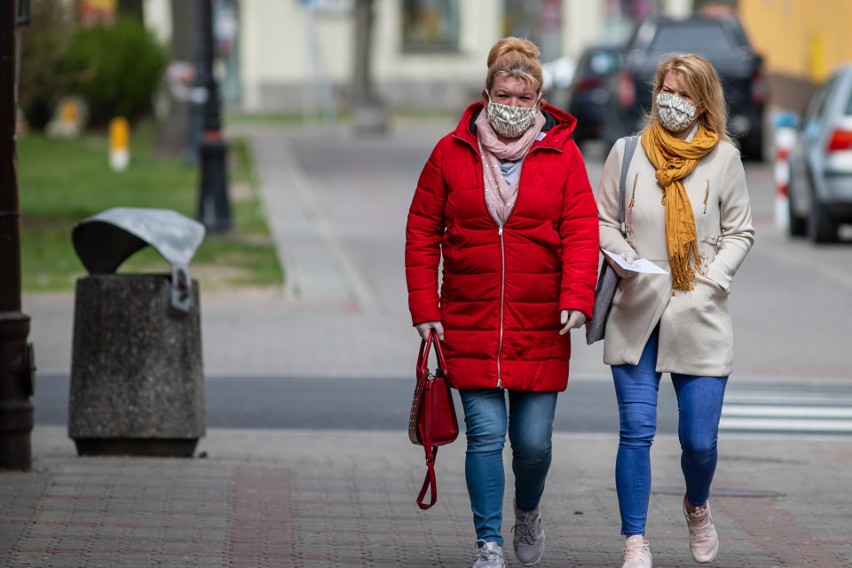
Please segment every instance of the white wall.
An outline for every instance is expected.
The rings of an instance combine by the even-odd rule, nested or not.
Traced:
[[[579,58],[582,51],[588,44],[603,42],[605,24],[606,8],[605,3],[601,1],[577,0],[563,0],[562,21],[562,50],[564,54]]]
[[[305,111],[316,107],[326,90],[317,88],[317,82],[332,89],[338,105],[344,105],[354,62],[354,22],[351,14],[318,16],[313,21],[300,0],[239,0],[239,66],[241,91],[240,104],[245,111]],[[499,0],[460,0],[459,50],[449,53],[404,53],[402,49],[401,0],[376,0],[374,27],[372,73],[376,90],[393,108],[460,109],[476,97],[484,82],[487,55],[492,45],[501,37],[503,21],[503,2]],[[578,56],[585,44],[602,40],[606,0],[563,0],[563,53]],[[171,36],[169,0],[145,0],[146,22],[164,39]],[[668,0],[669,4],[683,3],[691,0]]]
[[[305,7],[295,0],[243,0],[240,4],[240,62],[243,108],[248,111],[299,107],[292,99],[295,95],[302,99],[313,96],[304,90],[313,91],[316,79],[324,79],[333,83],[347,82],[350,74],[354,24],[351,17],[333,16],[310,16]]]
[[[165,45],[168,44],[172,36],[172,27],[170,5],[169,0],[145,0],[143,6],[143,10],[146,27],[152,31],[160,42]]]
[[[690,15],[693,11],[693,0],[665,0],[663,10],[667,15],[678,18]]]

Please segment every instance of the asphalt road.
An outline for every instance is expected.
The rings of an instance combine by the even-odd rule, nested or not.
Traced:
[[[407,426],[408,413],[413,387],[413,378],[387,379],[284,379],[271,377],[239,378],[208,378],[205,385],[206,420],[208,428],[336,430],[379,430],[404,432]],[[852,384],[794,383],[772,383],[730,380],[727,394],[722,429],[731,432],[758,432],[767,433],[790,432],[824,435],[852,435]],[[554,427],[559,432],[618,434],[618,416],[613,389],[609,381],[597,379],[578,379],[570,382],[568,390],[560,395]],[[68,377],[48,376],[39,381],[34,399],[36,424],[47,426],[66,425],[68,410]],[[670,381],[665,376],[661,384],[658,411],[658,432],[670,434],[677,431],[677,404]],[[456,393],[456,409],[462,424],[461,406]]]
[[[806,241],[790,239],[774,226],[776,195],[770,163],[745,163],[757,235],[756,244],[734,281],[731,298],[736,340],[735,369],[727,392],[732,414],[723,418],[723,428],[733,431],[852,433],[846,414],[852,403],[852,241],[818,247]],[[368,184],[369,191],[352,192],[351,168],[375,159],[377,143],[368,141],[353,146],[349,141],[305,137],[295,150],[300,165],[312,175],[328,220],[355,263],[370,278],[381,310],[406,318],[404,284],[401,280],[403,215],[410,200],[411,184],[435,140],[403,140],[384,161],[381,183]],[[306,380],[268,376],[229,377],[225,375],[208,378],[205,390],[208,427],[249,428],[323,428],[405,430],[413,377]],[[578,377],[560,399],[555,429],[566,432],[617,432],[617,410],[599,350],[577,346],[572,359],[572,373]],[[67,376],[41,376],[35,399],[37,424],[65,424],[67,413]],[[660,396],[660,432],[675,432],[676,406],[668,381]],[[602,147],[584,147],[592,187],[597,185],[604,156]],[[335,162],[336,168],[323,166]]]
[[[745,162],[745,167],[756,232],[756,243],[734,280],[730,300],[735,327],[735,376],[771,381],[777,378],[802,381],[839,380],[852,381],[852,241],[818,247],[803,239],[791,239],[775,227],[776,190],[772,163]],[[417,138],[401,136],[392,149],[367,139],[354,146],[348,140],[333,141],[304,137],[295,148],[297,161],[311,177],[329,222],[354,263],[366,277],[381,310],[407,317],[405,286],[402,276],[403,252],[401,238],[415,180],[438,135],[417,130]],[[572,353],[572,370],[582,375],[604,375],[607,371],[601,364],[600,349],[578,347]],[[606,151],[600,144],[588,144],[583,149],[592,188],[597,188]],[[358,163],[381,167],[381,178],[353,189],[352,172]],[[376,161],[380,149],[383,160]]]

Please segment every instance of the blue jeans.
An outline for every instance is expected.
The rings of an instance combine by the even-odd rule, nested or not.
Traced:
[[[539,505],[551,461],[552,433],[557,397],[557,392],[520,392],[508,391],[509,410],[507,414],[506,393],[503,389],[460,390],[465,416],[467,443],[465,467],[466,480],[478,540],[503,544],[501,529],[505,478],[502,455],[508,429],[512,452],[512,467],[515,477],[515,503],[521,511],[532,511]]]
[[[655,371],[658,348],[658,329],[649,338],[637,365],[624,364],[611,367],[619,407],[620,423],[620,439],[616,462],[616,486],[622,523],[622,535],[644,535],[651,488],[650,450],[656,430],[658,392],[661,374]],[[672,373],[672,380],[677,397],[679,417],[678,434],[682,451],[681,466],[686,486],[686,498],[692,505],[701,506],[709,499],[711,483],[716,469],[718,430],[727,377],[704,377]]]

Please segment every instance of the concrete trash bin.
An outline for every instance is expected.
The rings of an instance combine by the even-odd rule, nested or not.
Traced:
[[[90,275],[79,279],[76,285],[68,432],[80,455],[133,455],[191,457],[199,439],[205,434],[204,393],[198,283],[189,277],[188,264],[204,237],[204,226],[171,210],[114,208],[76,224],[72,233],[75,250]],[[170,262],[173,274],[115,274],[115,270],[127,257],[150,244]]]

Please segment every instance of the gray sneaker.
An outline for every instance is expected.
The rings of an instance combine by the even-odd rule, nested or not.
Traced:
[[[477,556],[471,568],[505,568],[502,546],[494,542],[476,541],[477,552]]]
[[[545,535],[542,525],[540,506],[529,512],[521,512],[515,505],[515,524],[512,530],[514,534],[513,543],[515,554],[522,566],[532,566],[538,563],[543,556],[545,543]]]

